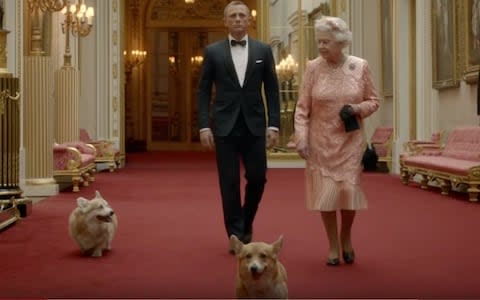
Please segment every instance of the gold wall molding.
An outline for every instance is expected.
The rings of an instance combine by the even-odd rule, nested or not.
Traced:
[[[468,0],[466,1],[458,1],[456,2],[458,13],[458,37],[457,41],[459,53],[458,60],[459,60],[457,72],[462,75],[463,79],[468,84],[475,84],[478,80],[478,74],[480,67],[480,48],[475,46],[475,37],[472,31],[472,16],[473,12],[472,10],[473,0]]]
[[[225,6],[228,4],[228,0],[195,1],[193,4],[188,4],[183,1],[175,1],[172,6],[172,1],[160,0],[151,0],[146,11],[147,12],[146,19],[146,27],[171,26],[174,22],[176,26],[185,27],[199,26],[200,27],[208,27],[223,26],[223,15]]]

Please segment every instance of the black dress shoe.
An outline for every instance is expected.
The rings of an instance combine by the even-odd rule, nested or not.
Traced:
[[[354,251],[350,251],[352,252],[343,252],[342,254],[344,262],[348,264],[353,264],[355,259],[355,256]]]
[[[327,258],[327,260],[326,265],[331,266],[336,266],[340,265],[340,261],[339,258]]]
[[[246,244],[250,243],[252,240],[252,233],[246,233],[248,234],[244,234],[241,240],[242,240],[243,243]]]

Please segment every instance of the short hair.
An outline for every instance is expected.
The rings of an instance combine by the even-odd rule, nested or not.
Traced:
[[[348,28],[346,22],[342,19],[337,17],[329,16],[323,16],[316,20],[314,26],[316,33],[321,32],[331,32],[337,42],[344,43],[346,47],[351,44],[352,38],[352,32]]]
[[[227,16],[227,12],[230,7],[235,6],[242,5],[246,7],[248,15],[250,15],[250,10],[248,6],[242,1],[238,0],[234,0],[234,1],[229,2],[224,9],[224,18],[228,17]]]

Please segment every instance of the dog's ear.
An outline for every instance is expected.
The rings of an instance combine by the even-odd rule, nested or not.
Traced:
[[[98,190],[96,190],[95,197],[98,198],[103,198]]]
[[[84,212],[87,210],[89,202],[89,200],[83,197],[79,197],[78,199],[77,197],[77,204],[80,209]]]
[[[272,244],[273,248],[273,252],[278,255],[278,254],[280,251],[282,247],[283,243],[283,235],[282,235]]]
[[[237,254],[241,251],[244,244],[238,239],[236,235],[231,235],[230,238],[230,245],[232,250]]]

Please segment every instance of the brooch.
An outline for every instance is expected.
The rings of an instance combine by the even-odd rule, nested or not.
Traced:
[[[352,63],[350,64],[349,65],[349,70],[353,71],[355,69],[355,65],[356,64]]]

